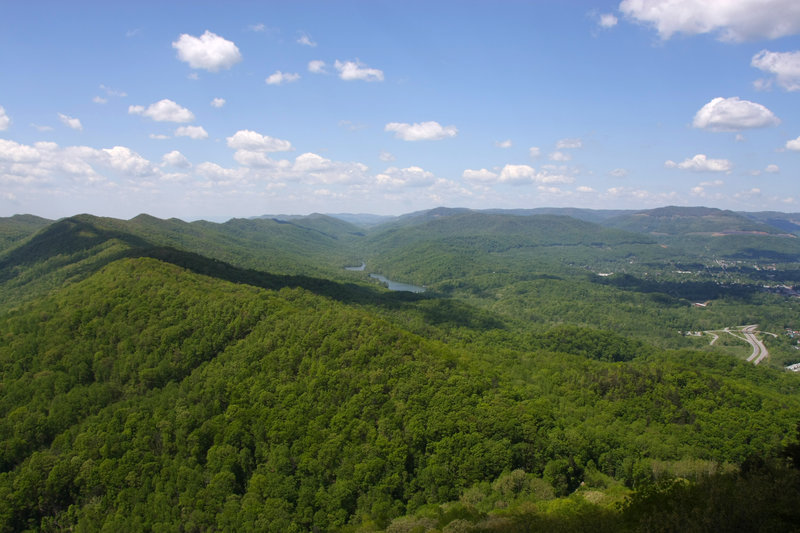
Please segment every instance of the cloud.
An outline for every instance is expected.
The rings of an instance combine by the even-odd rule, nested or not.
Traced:
[[[705,154],[698,154],[680,163],[669,160],[665,162],[665,168],[677,168],[683,170],[687,170],[695,172],[729,172],[733,167],[732,163],[726,159],[708,159]]]
[[[556,151],[549,154],[549,159],[553,161],[561,162],[565,162],[571,160],[572,156],[568,153],[559,151]]]
[[[744,129],[758,128],[778,125],[781,121],[770,110],[760,104],[745,100],[741,100],[737,97],[726,98],[718,97],[705,104],[696,114],[693,121],[694,128],[708,129],[714,131],[738,131]]]
[[[51,126],[45,125],[39,125],[31,122],[30,126],[36,129],[41,132],[52,131],[55,129]]]
[[[210,104],[212,107],[219,108],[223,107],[227,101],[223,98],[214,98],[211,102]]]
[[[0,131],[4,131],[7,130],[11,123],[11,120],[6,113],[4,108],[0,105]]]
[[[512,141],[509,139],[502,141],[495,141],[494,144],[497,147],[505,149],[512,147]]]
[[[92,100],[94,103],[101,104],[105,104],[109,101],[107,99],[99,96],[95,96]]]
[[[230,169],[222,167],[216,163],[208,162],[203,162],[195,167],[197,174],[213,182],[216,182],[224,184],[240,181],[246,172],[246,169]]]
[[[243,59],[238,48],[234,43],[207,30],[199,37],[186,34],[181,34],[177,41],[173,42],[172,46],[178,51],[178,58],[182,61],[187,62],[193,69],[204,69],[210,72],[216,72],[222,69],[228,69]]]
[[[309,35],[305,34],[306,33],[301,33],[299,38],[295,41],[299,44],[306,46],[312,47],[316,47],[317,43],[312,40]]]
[[[454,126],[450,126],[442,127],[438,122],[432,121],[427,122],[410,124],[406,123],[398,123],[394,122],[386,124],[385,129],[386,132],[395,132],[395,137],[407,141],[432,140],[440,140],[456,136],[459,130]]]
[[[180,151],[174,150],[170,152],[163,155],[162,159],[164,164],[178,168],[190,168],[192,165],[184,155]]]
[[[308,71],[312,73],[322,74],[326,72],[326,65],[324,61],[320,60],[313,60],[308,62]]]
[[[535,169],[527,165],[510,165],[506,164],[498,176],[498,181],[502,183],[511,183],[513,184],[534,181],[536,174]]]
[[[248,25],[248,30],[255,32],[261,32],[265,31],[266,27],[263,23],[257,23],[259,24]]]
[[[278,70],[266,78],[265,83],[271,85],[279,85],[283,83],[288,83],[296,81],[300,78],[300,75],[296,73],[284,73]]]
[[[621,12],[635,21],[654,26],[661,38],[666,40],[676,33],[684,33],[690,35],[710,33],[717,34],[720,40],[734,42],[762,39],[772,39],[795,34],[800,32],[800,4],[795,0],[623,0],[619,6]]]
[[[601,14],[598,21],[599,26],[604,29],[609,29],[613,27],[618,23],[618,18],[614,15],[609,13],[607,14]]]
[[[396,167],[391,167],[375,177],[376,182],[379,186],[400,187],[421,187],[430,185],[435,182],[435,177],[432,173],[417,166],[413,166],[401,169]]]
[[[200,126],[183,126],[177,128],[174,133],[176,137],[182,137],[180,136],[189,137],[196,140],[208,138],[208,134],[204,128]]]
[[[582,148],[582,140],[579,138],[566,138],[558,141],[556,145],[556,149],[569,149]]]
[[[346,81],[361,80],[369,82],[380,81],[384,81],[384,75],[383,71],[374,68],[370,68],[358,61],[359,60],[342,62],[336,59],[334,66],[339,73],[341,79]]]
[[[70,128],[78,131],[82,131],[83,127],[79,119],[71,117],[61,113],[57,113],[61,122]]]
[[[800,151],[800,136],[795,139],[787,141],[785,145],[785,148],[789,150],[796,151]]]
[[[14,141],[0,139],[0,161],[5,161],[18,163],[23,162],[34,162],[40,160],[42,156],[36,148],[26,145],[20,144]]]
[[[116,146],[110,149],[103,149],[102,151],[106,156],[106,162],[112,168],[129,177],[142,177],[155,175],[159,172],[152,163],[135,152],[126,147],[120,146]]]
[[[778,165],[774,164],[770,164],[765,167],[764,172],[769,173],[778,173],[780,172],[780,168]]]
[[[623,178],[627,176],[628,174],[628,170],[624,168],[617,168],[608,172],[609,175],[616,178]]]
[[[163,140],[168,139],[171,137],[170,136],[162,134],[150,134],[149,137],[150,139],[159,140]]]
[[[127,97],[127,93],[123,91],[114,89],[109,87],[102,84],[98,87],[107,93],[106,94],[109,96],[120,97]]]
[[[172,122],[181,123],[192,122],[195,118],[192,112],[173,101],[168,99],[163,99],[158,102],[152,104],[146,108],[139,105],[131,105],[128,110],[129,114],[134,114],[144,116],[160,122]]]
[[[79,182],[92,183],[107,181],[108,176],[116,175],[129,178],[160,176],[160,170],[148,160],[124,146],[117,146],[107,149],[97,149],[86,146],[76,146],[60,147],[54,142],[38,142],[30,146],[0,139],[0,182],[25,186],[38,183],[53,183],[66,179],[75,183]]]
[[[396,160],[396,158],[392,153],[385,151],[381,151],[378,157],[382,161],[386,162],[390,162]]]
[[[751,62],[752,66],[773,75],[776,82],[787,91],[795,91],[800,90],[800,51],[780,53],[764,50],[753,56]],[[771,84],[771,80],[758,80],[756,83],[757,88],[763,88],[767,87]]]
[[[478,170],[468,169],[464,170],[462,174],[462,178],[468,181],[479,182],[493,182],[497,181],[498,175],[497,173],[488,170],[484,168]]]
[[[289,151],[293,149],[290,142],[262,135],[254,131],[248,130],[239,130],[232,136],[227,138],[227,144],[231,149],[255,152],[272,152]]]
[[[531,158],[536,158],[540,157],[541,153],[541,151],[539,147],[529,147],[529,154]]]
[[[520,185],[538,183],[538,184],[571,183],[575,180],[571,177],[560,173],[551,173],[549,169],[542,169],[538,171],[534,168],[528,165],[516,165],[506,164],[499,173],[493,172],[484,168],[477,170],[467,169],[462,174],[462,178],[468,181],[476,182],[486,184],[496,183],[503,184]]]
[[[343,162],[333,161],[313,153],[304,153],[297,157],[290,170],[297,174],[297,178],[307,182],[316,184],[321,183],[325,184],[359,182],[364,182],[368,170],[368,166],[355,162]]]

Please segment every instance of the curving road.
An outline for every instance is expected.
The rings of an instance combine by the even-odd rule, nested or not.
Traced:
[[[752,362],[756,365],[758,364],[769,355],[767,350],[762,341],[755,336],[757,325],[749,325],[742,328],[742,332],[744,335],[745,339],[753,348],[753,352],[747,359],[748,362]]]
[[[747,361],[757,365],[767,357],[769,353],[763,342],[755,336],[757,325],[742,326],[740,330],[743,336],[740,336],[729,328],[715,331],[721,331],[729,334],[748,343],[752,346],[753,350]],[[709,344],[712,345],[718,340],[719,336],[712,331],[704,331],[713,337]],[[773,335],[777,337],[777,335],[766,333]]]

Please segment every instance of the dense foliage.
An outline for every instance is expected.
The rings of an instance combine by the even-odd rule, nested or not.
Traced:
[[[791,300],[738,284],[727,287],[704,280],[691,285],[630,275],[598,277],[567,266],[559,250],[599,250],[610,261],[632,246],[665,250],[647,238],[551,216],[526,220],[455,212],[450,222],[437,216],[357,235],[352,226],[326,218],[228,222],[225,226],[138,217],[129,222],[83,216],[51,224],[0,255],[0,478],[0,531],[42,530],[423,531],[701,531],[713,528],[782,531],[797,523],[800,458],[793,431],[800,417],[800,382],[794,374],[750,364],[720,348],[682,336],[679,331],[755,323],[781,329],[797,318]],[[425,249],[432,289],[421,295],[388,293],[363,279],[364,273],[342,271],[326,280],[302,273],[342,267],[349,253],[368,253],[372,245],[378,258]],[[282,245],[289,248],[275,266],[308,248],[305,265],[266,273],[255,260],[281,254]],[[701,309],[690,304],[703,290],[711,293],[714,305]],[[792,351],[789,342],[775,339],[770,349]],[[483,274],[488,260],[505,270]],[[329,256],[333,241],[351,243]],[[544,255],[534,268],[525,258]]]

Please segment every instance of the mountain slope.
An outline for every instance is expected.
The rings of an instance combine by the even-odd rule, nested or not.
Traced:
[[[32,215],[15,215],[11,217],[0,218],[0,253],[7,248],[11,247],[17,242],[32,234],[41,228],[51,223],[51,220],[46,219]]]
[[[579,329],[553,331],[528,350],[490,348],[491,342],[453,346],[420,337],[368,311],[299,289],[272,291],[201,276],[150,258],[113,260],[94,275],[0,318],[0,366],[2,373],[3,470],[0,491],[6,505],[0,515],[0,531],[32,528],[129,529],[331,530],[345,527],[384,528],[392,519],[432,503],[454,500],[465,490],[517,468],[546,479],[556,493],[569,494],[582,483],[584,470],[593,469],[633,486],[658,463],[663,469],[680,460],[740,462],[752,452],[777,447],[800,416],[799,384],[789,376],[724,359],[687,352],[623,355],[637,345],[621,345],[621,363],[598,360],[590,351],[607,342],[602,353],[615,354],[615,338],[591,333],[581,342]],[[560,350],[580,345],[574,356]],[[476,339],[491,332],[473,328]]]

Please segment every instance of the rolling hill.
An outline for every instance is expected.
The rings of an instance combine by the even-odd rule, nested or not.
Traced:
[[[31,228],[0,256],[0,531],[71,529],[75,530],[400,531],[417,529],[508,531],[527,527],[551,530],[646,531],[654,515],[665,524],[692,511],[745,525],[771,523],[778,529],[795,522],[800,473],[789,460],[800,411],[798,376],[774,367],[746,363],[733,348],[711,346],[679,332],[758,322],[764,330],[800,329],[791,299],[759,290],[757,283],[675,282],[642,273],[599,277],[590,267],[635,267],[644,257],[671,273],[676,249],[651,236],[557,215],[518,215],[439,209],[368,228],[323,215],[282,219],[236,219],[220,224],[139,216],[128,221],[81,215]],[[418,276],[432,287],[425,294],[391,293],[369,282],[365,274],[341,269],[354,254],[390,275]],[[764,339],[777,359],[793,352],[787,337]],[[691,306],[690,294],[713,293],[714,304],[706,308]],[[653,497],[677,510],[662,517]],[[746,497],[749,504],[728,507]]]

